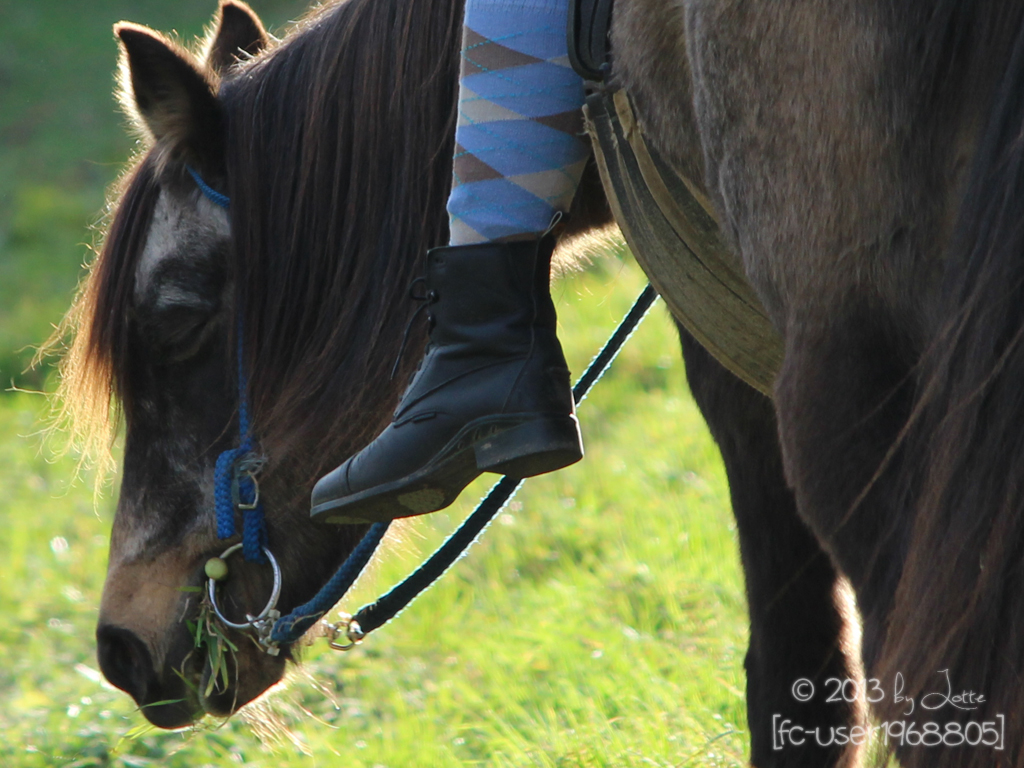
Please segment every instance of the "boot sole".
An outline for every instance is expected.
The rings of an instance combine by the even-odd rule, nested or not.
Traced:
[[[578,423],[574,415],[552,417],[536,417],[510,424],[508,417],[482,419],[465,426],[441,453],[441,458],[398,480],[315,505],[310,515],[329,523],[370,523],[430,513],[449,506],[469,483],[485,471],[518,478],[531,477],[560,469],[581,460],[583,453]]]

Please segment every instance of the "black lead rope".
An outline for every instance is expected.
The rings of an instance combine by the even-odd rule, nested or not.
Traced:
[[[629,311],[601,350],[573,388],[574,401],[577,406],[585,399],[589,391],[605,372],[658,298],[658,294],[649,283],[640,294]]]
[[[389,622],[448,570],[451,565],[464,554],[523,483],[522,479],[505,476],[499,481],[464,522],[419,569],[376,601],[360,608],[349,622],[350,640],[358,639]],[[578,405],[583,401],[594,384],[600,379],[657,299],[657,292],[648,284],[605,345],[573,388],[574,401]]]
[[[495,516],[523,483],[522,479],[504,476],[491,490],[476,509],[427,561],[408,577],[377,600],[360,608],[351,620],[349,629],[357,628],[364,635],[382,626],[393,619],[424,591],[442,576],[468,549],[479,537]]]

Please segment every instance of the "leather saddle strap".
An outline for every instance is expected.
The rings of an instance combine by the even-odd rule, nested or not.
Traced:
[[[625,90],[599,89],[586,100],[587,123],[603,185],[616,220],[632,252],[677,319],[723,366],[769,398],[783,357],[782,342],[746,278],[741,266],[722,240],[713,211],[703,194],[670,168],[645,141]]]

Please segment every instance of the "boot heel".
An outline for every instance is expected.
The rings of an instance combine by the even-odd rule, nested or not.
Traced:
[[[578,422],[571,416],[536,418],[487,438],[473,445],[477,468],[482,472],[491,472],[519,478],[529,477],[557,470],[579,461],[584,456]]]

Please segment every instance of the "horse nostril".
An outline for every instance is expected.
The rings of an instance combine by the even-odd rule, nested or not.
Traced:
[[[100,669],[109,682],[116,687],[128,693],[137,703],[142,704],[145,700],[149,682],[153,675],[151,656],[143,642],[133,632],[122,628],[102,624],[97,630],[97,650]]]

